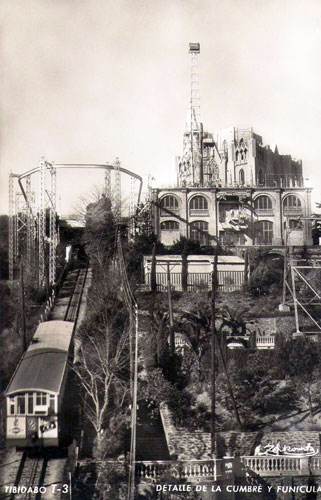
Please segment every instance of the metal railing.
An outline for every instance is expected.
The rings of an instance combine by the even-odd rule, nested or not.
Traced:
[[[228,292],[240,289],[244,282],[244,271],[218,271],[218,286],[221,291]],[[211,285],[212,273],[188,273],[188,291],[192,291],[199,286],[204,286],[210,289]],[[167,273],[156,273],[156,280],[158,291],[165,291],[167,288]],[[174,290],[181,291],[182,287],[181,273],[171,273],[171,285]],[[145,282],[149,287],[151,283],[151,276],[149,272],[145,276]]]

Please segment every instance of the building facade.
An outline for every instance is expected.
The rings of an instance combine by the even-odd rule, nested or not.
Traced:
[[[302,161],[292,159],[290,155],[280,155],[276,146],[272,149],[264,144],[262,138],[250,129],[231,128],[222,130],[215,136],[202,131],[204,127],[200,124],[187,127],[184,134],[183,155],[177,159],[177,188],[153,189],[154,229],[161,242],[166,245],[171,245],[182,236],[199,241],[201,245],[216,245],[218,241],[224,245],[244,246],[253,245],[297,245],[312,244],[311,233],[311,224],[308,219],[311,215],[311,189],[304,187]]]

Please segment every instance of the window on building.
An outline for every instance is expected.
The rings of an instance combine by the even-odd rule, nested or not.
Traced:
[[[208,204],[207,199],[203,196],[195,196],[191,199],[190,204],[190,209],[193,210],[208,210]]]
[[[266,245],[268,244],[272,244],[273,240],[273,223],[269,221],[260,221],[255,223],[254,228],[255,226],[255,243],[258,244]]]
[[[240,232],[230,231],[226,230],[228,231],[220,231],[219,236],[219,237],[221,244],[226,245],[245,245],[245,238],[244,234]]]
[[[303,226],[302,221],[298,220],[294,220],[292,219],[288,220],[288,224],[287,225],[285,221],[284,226],[286,230],[286,226],[288,226],[288,229],[291,230],[302,230],[303,228]]]
[[[164,209],[172,211],[177,211],[179,207],[177,198],[175,196],[171,195],[166,195],[168,196],[163,197],[161,201],[161,208]]]
[[[302,208],[301,200],[295,195],[289,195],[284,199],[283,206],[284,210],[293,211],[301,210]]]
[[[179,230],[179,224],[177,221],[169,220],[161,223],[161,230]]]
[[[191,222],[190,231],[190,238],[195,241],[199,241],[201,245],[207,245],[208,243],[208,223],[205,221],[196,221],[192,223]]]
[[[239,172],[239,183],[240,185],[244,185],[245,181],[245,178],[244,171],[242,168]]]
[[[271,198],[265,195],[263,195],[258,197],[257,197],[254,202],[254,208],[257,210],[272,210],[272,203]]]

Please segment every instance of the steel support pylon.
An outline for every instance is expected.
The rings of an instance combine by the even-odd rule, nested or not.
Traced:
[[[11,282],[14,278],[14,177],[12,173],[10,173],[9,178],[9,247],[8,251],[9,263],[9,279]]]
[[[109,168],[105,170],[104,183],[104,192],[105,196],[111,200],[111,168],[110,170]]]
[[[49,269],[49,284],[54,286],[56,279],[56,254],[57,240],[56,217],[56,170],[53,164],[50,168],[50,185],[49,204],[50,202],[49,211]]]
[[[135,217],[136,213],[135,196],[135,180],[137,180],[133,177],[130,177],[130,190],[129,211],[129,224],[130,236],[134,238],[135,232]]]
[[[39,195],[38,218],[38,284],[40,288],[45,286],[45,246],[46,224],[45,197],[45,192],[46,168],[45,161],[43,158],[40,162],[40,167],[39,174],[40,172],[39,185]]]
[[[115,177],[114,198],[114,210],[116,223],[120,223],[121,213],[121,177],[120,166],[120,162],[118,158],[116,158],[115,163],[115,168],[114,173]]]

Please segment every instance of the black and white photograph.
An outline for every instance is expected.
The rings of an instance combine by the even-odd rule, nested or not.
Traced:
[[[321,500],[321,87],[321,0],[0,0],[0,500]]]

